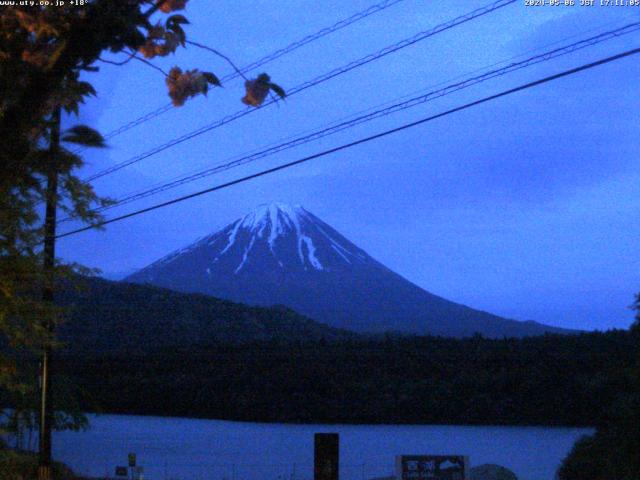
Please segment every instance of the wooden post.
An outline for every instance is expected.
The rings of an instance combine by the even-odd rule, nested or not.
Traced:
[[[43,253],[44,257],[43,272],[44,281],[42,299],[47,304],[52,305],[54,298],[54,286],[56,217],[58,181],[57,158],[59,152],[61,111],[59,107],[53,113],[50,136],[49,157],[49,167],[47,176],[46,207],[44,230],[44,246]],[[40,376],[40,387],[41,399],[39,423],[39,453],[38,480],[52,480],[51,464],[52,456],[51,436],[54,417],[51,392],[51,373],[52,351],[50,338],[47,338],[43,349]],[[47,317],[44,321],[47,334],[51,336],[54,330],[54,324],[51,318]]]
[[[339,434],[335,433],[316,433],[314,437],[314,480],[339,480]]]

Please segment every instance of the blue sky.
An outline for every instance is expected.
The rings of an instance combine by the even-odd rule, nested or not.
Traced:
[[[513,318],[584,329],[626,328],[634,318],[629,306],[640,289],[640,223],[639,100],[640,56],[636,56],[523,92],[316,161],[112,225],[101,232],[87,232],[59,240],[58,252],[64,258],[102,269],[110,277],[126,274],[233,221],[262,202],[279,201],[303,205],[381,262],[427,290],[451,300]],[[521,59],[640,19],[640,7],[524,7],[524,0],[406,48],[161,153],[94,182],[98,193],[116,198],[188,172],[196,171],[405,95],[454,82],[518,55]],[[222,51],[241,66],[370,6],[374,0],[213,2],[190,0],[187,10],[189,38]],[[483,5],[487,1],[461,0],[438,2],[405,0],[262,67],[285,90]],[[415,120],[496,92],[640,45],[640,33],[635,33],[502,77],[408,110],[108,212],[119,214],[185,194]],[[107,150],[87,152],[84,177],[244,108],[242,82],[237,80],[112,139]],[[103,64],[99,73],[90,75],[99,97],[88,102],[78,119],[66,119],[67,123],[85,122],[106,133],[169,102],[162,74],[140,62],[131,62],[122,67]],[[221,77],[232,71],[221,58],[190,46],[156,63],[167,70],[174,65],[213,71]]]

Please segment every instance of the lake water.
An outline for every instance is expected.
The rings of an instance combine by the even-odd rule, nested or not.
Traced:
[[[340,434],[340,480],[366,480],[393,474],[395,454],[469,454],[471,466],[487,463],[504,465],[514,471],[520,480],[552,480],[559,464],[580,436],[591,433],[590,429],[531,427],[384,425],[295,425],[248,423],[227,421],[112,415],[90,416],[91,429],[85,432],[63,432],[54,434],[54,458],[68,463],[78,473],[89,476],[114,476],[115,466],[126,466],[128,452],[136,452],[138,465],[144,466],[144,480],[311,480],[313,476],[313,434],[317,432],[336,432]]]

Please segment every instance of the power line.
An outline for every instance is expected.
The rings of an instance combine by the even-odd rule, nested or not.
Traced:
[[[108,140],[134,127],[152,119],[174,108],[172,103],[170,102],[162,106],[153,111],[146,114],[116,129],[111,131],[104,135],[105,140]],[[566,37],[561,40],[547,44],[543,48],[547,47],[565,40],[573,38],[583,33],[587,33],[598,28],[592,28],[576,34]],[[271,54],[253,63],[260,63],[260,65],[266,64],[269,58],[275,54]],[[236,75],[235,72],[226,76],[221,79],[222,82],[228,81],[232,76]],[[74,153],[79,153],[88,147],[83,147],[74,151]],[[540,47],[523,52],[526,53],[533,51],[540,50]],[[240,69],[244,72],[248,71],[249,66]],[[607,26],[618,22],[616,21],[602,25]],[[387,4],[386,8],[397,2]],[[292,49],[285,52],[288,53],[296,49]],[[368,8],[371,9],[375,8],[377,6],[373,6]],[[380,6],[387,2],[381,2]],[[338,22],[336,25],[340,24],[342,22]],[[517,58],[519,55],[511,58]],[[498,65],[496,63],[490,66]],[[279,57],[285,54],[283,54],[277,56]],[[397,0],[398,2],[404,0]],[[346,23],[346,20],[342,21]]]
[[[274,60],[318,39],[348,26],[373,14],[383,10],[396,4],[404,0],[388,0],[372,6],[363,11],[357,13],[346,19],[340,21],[329,27],[325,28],[298,41],[292,43],[285,47],[250,64],[240,68],[241,73],[246,73]],[[227,81],[236,78],[241,75],[237,71],[222,78]]]
[[[56,237],[61,238],[99,227],[158,209],[235,185],[304,163],[322,157],[402,131],[449,115],[521,91],[590,69],[633,55],[640,53],[640,48],[636,48],[549,76],[501,92],[445,111],[431,116],[345,144],[275,167],[190,194],[167,201],[91,225],[67,232]]]
[[[525,51],[519,54],[456,76],[402,96],[345,116],[331,122],[326,126],[337,124],[383,106],[409,98],[413,95],[424,92],[429,88],[434,88],[482,71],[522,57],[528,53],[537,52],[558,44],[612,25],[620,22],[619,19],[612,22],[608,22],[596,27],[587,29],[582,31]],[[112,206],[93,208],[93,212],[102,212],[122,205],[172,188],[169,184],[182,181],[205,172],[197,170],[173,177],[170,182],[158,182],[146,188],[137,190],[118,200]],[[236,159],[242,159],[250,155],[262,153],[263,149],[278,145],[282,142],[294,139],[301,134],[316,131],[313,129],[309,129],[296,135],[292,135],[278,141],[234,157]],[[66,217],[59,222],[72,221],[74,217]],[[620,32],[620,36],[630,32]],[[621,29],[629,28],[629,24]]]
[[[160,107],[126,124],[104,135],[105,140],[108,140],[127,131],[160,115],[174,108],[173,104],[170,102]]]
[[[131,194],[118,200],[113,204],[91,210],[96,213],[105,211],[206,177],[220,172],[225,171],[310,142],[379,118],[421,105],[425,103],[506,74],[563,56],[617,37],[635,32],[640,29],[640,22],[635,22],[616,29],[593,36],[553,50],[530,57],[524,60],[507,65],[441,88],[357,117],[293,139],[204,170],[183,176],[169,182]],[[60,222],[72,219],[72,217],[67,217]]]
[[[382,107],[396,103],[401,100],[409,99],[419,93],[423,93],[429,89],[439,87],[448,83],[506,63],[525,56],[527,54],[540,51],[544,49],[594,31],[604,27],[608,27],[615,23],[621,23],[617,20],[613,22],[609,22],[598,27],[588,29],[583,31],[526,51],[520,54],[493,63],[456,76],[421,89],[371,107],[358,111],[326,124],[326,127],[333,126],[366,113]],[[237,159],[259,152],[266,148],[279,145],[283,142],[296,138],[300,135],[317,131],[311,128],[295,135],[291,135],[280,140],[272,142],[264,147],[256,148],[249,152],[231,157]],[[151,189],[166,185],[166,182],[158,182],[150,186],[132,193],[126,198],[146,192]],[[201,171],[195,170],[188,173],[173,177],[170,181],[177,181],[201,173]],[[114,207],[120,206],[120,201],[118,201]],[[107,208],[101,208],[93,210],[103,210]]]
[[[484,7],[479,8],[435,27],[389,46],[375,53],[368,55],[297,86],[287,92],[287,96],[290,97],[298,93],[362,66],[445,31],[495,11],[516,2],[518,0],[498,0]],[[84,181],[89,182],[105,176],[157,154],[174,146],[189,140],[275,103],[277,100],[270,100],[258,108],[248,107],[189,133],[165,143],[148,151],[87,177]]]
[[[294,51],[301,47],[375,14],[405,0],[385,0],[367,8],[333,24],[290,44],[239,69],[242,74],[246,73]],[[105,139],[110,139],[137,126],[161,115],[174,108],[172,103],[168,103],[154,110],[111,131],[104,136]],[[233,72],[221,78],[223,84],[240,76],[239,72]]]

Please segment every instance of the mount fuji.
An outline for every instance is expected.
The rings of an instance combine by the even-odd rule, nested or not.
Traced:
[[[478,333],[488,337],[518,337],[550,333],[568,333],[568,331],[531,321],[523,322],[507,319],[452,302],[428,292],[407,280],[383,265],[303,207],[273,203],[264,205],[216,232],[155,262],[124,279],[133,283],[146,283],[187,293],[202,293],[232,301],[261,306],[284,305],[315,320],[337,327],[359,332],[398,332],[456,337],[468,336]]]

